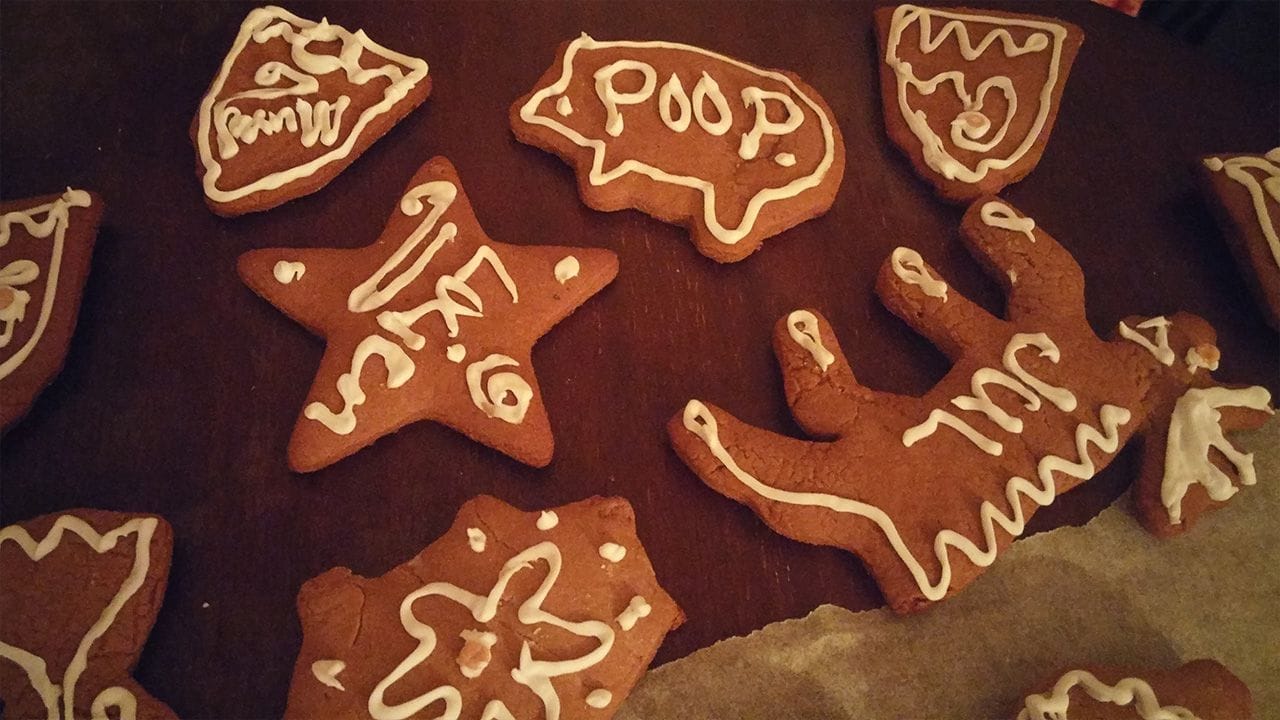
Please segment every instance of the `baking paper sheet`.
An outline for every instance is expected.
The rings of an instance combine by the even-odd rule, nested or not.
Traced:
[[[1015,543],[988,572],[959,594],[916,617],[898,618],[885,609],[855,613],[826,604],[804,618],[775,623],[746,637],[729,639],[649,672],[616,715],[619,720],[682,718],[1010,718],[1031,686],[1065,665],[1088,664],[1171,667],[1201,656],[1219,660],[1245,681],[1253,691],[1256,718],[1280,717],[1280,417],[1257,431],[1233,435],[1237,447],[1254,453],[1259,484],[1242,489],[1227,507],[1203,518],[1192,532],[1163,542],[1145,532],[1133,517],[1127,494],[1084,527],[1059,529]]]

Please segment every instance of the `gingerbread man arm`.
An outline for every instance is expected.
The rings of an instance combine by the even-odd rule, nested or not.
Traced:
[[[984,339],[1009,334],[1005,323],[951,288],[934,268],[928,265],[917,252],[909,248],[898,247],[882,266],[877,277],[876,290],[885,306],[920,334],[927,338],[954,362],[960,359],[968,349],[980,344]]]
[[[1007,299],[1006,316],[1014,324],[1051,318],[1058,324],[1070,322],[1081,328],[1088,328],[1085,312],[1084,279],[1081,268],[1071,255],[1049,234],[1036,226],[1035,221],[993,195],[975,201],[966,212],[961,225],[961,235],[970,253],[1005,290]]]

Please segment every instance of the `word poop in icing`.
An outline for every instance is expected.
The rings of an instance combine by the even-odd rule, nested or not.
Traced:
[[[289,448],[290,466],[299,471],[318,470],[414,420],[435,419],[528,464],[541,466],[549,462],[554,442],[531,366],[531,346],[535,340],[614,278],[617,257],[604,250],[508,245],[489,240],[475,218],[452,165],[442,157],[424,164],[400,198],[380,240],[358,250],[274,249],[250,252],[240,258],[240,274],[256,292],[327,337],[327,351]]]
[[[1219,502],[1254,480],[1251,456],[1232,449],[1222,432],[1244,424],[1221,410],[1267,417],[1269,395],[1264,388],[1232,389],[1215,384],[1204,367],[1173,361],[1192,349],[1216,357],[1212,329],[1201,319],[1182,314],[1121,325],[1122,337],[1106,343],[1094,335],[1084,316],[1082,270],[1059,244],[1007,204],[988,197],[972,205],[961,227],[968,245],[1007,287],[1007,320],[993,316],[960,294],[914,250],[899,247],[881,268],[876,288],[886,306],[945,352],[957,366],[921,399],[875,391],[860,385],[840,350],[829,324],[814,310],[800,310],[783,317],[775,332],[775,349],[784,372],[789,403],[802,428],[831,442],[801,441],[754,428],[699,400],[691,400],[668,428],[678,454],[709,486],[755,509],[775,530],[801,541],[842,547],[862,557],[896,612],[915,611],[972,581],[1011,540],[1022,534],[1032,513],[1101,471],[1134,433],[1146,435],[1144,467],[1164,468],[1164,483],[1149,493],[1170,512],[1168,522],[1179,524],[1190,487]],[[1229,474],[1209,461],[1212,448],[1235,466]]]
[[[700,48],[670,42],[597,41],[584,34],[566,46],[558,64],[550,69],[534,92],[512,108],[513,129],[521,140],[549,149],[574,162],[582,177],[587,203],[604,211],[636,206],[668,222],[690,221],[700,251],[720,261],[742,259],[766,237],[826,210],[843,170],[843,148],[838,129],[824,101],[790,74],[762,69]],[[646,196],[661,191],[653,182],[687,188],[694,193],[687,208],[656,209]]]

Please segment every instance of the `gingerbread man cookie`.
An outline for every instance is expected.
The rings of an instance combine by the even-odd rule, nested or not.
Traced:
[[[251,10],[199,108],[190,130],[197,153],[197,166],[208,207],[221,216],[233,216],[269,209],[322,188],[428,96],[431,88],[427,62],[388,49],[371,40],[362,30],[350,31],[323,18],[320,22],[303,19],[279,7],[270,6]]]
[[[0,691],[6,718],[120,718],[124,720],[166,720],[176,717],[168,707],[148,694],[130,675],[155,620],[164,594],[172,553],[173,536],[169,525],[160,517],[93,510],[75,510],[44,516],[0,530]]]
[[[1224,666],[1212,660],[1195,660],[1171,670],[1149,669],[1137,670],[1106,668],[1072,669],[1054,676],[1047,691],[1028,695],[1022,702],[1015,720],[1249,720],[1253,715],[1251,694],[1247,686]]]
[[[1056,119],[1065,82],[1084,35],[1078,27],[1055,19],[1004,12],[958,8],[927,8],[908,4],[876,10],[876,26],[881,53],[880,73],[885,126],[891,140],[909,158],[917,174],[932,184],[944,200],[964,203],[994,192],[1025,177],[1038,164]]]
[[[1200,170],[1201,183],[1219,219],[1229,247],[1246,282],[1272,328],[1280,331],[1280,146],[1262,155],[1239,154],[1210,156],[1202,159]]]
[[[522,512],[492,497],[480,496],[463,505],[449,531],[414,558],[378,578],[364,578],[338,567],[305,583],[297,599],[304,637],[293,675],[285,718],[365,718],[393,720],[410,717],[512,719],[517,718],[610,718],[647,667],[664,636],[684,620],[680,610],[659,584],[636,534],[631,506],[620,498],[593,498],[542,512]]]
[[[534,91],[513,103],[509,121],[518,140],[554,153],[574,166],[584,203],[603,212],[633,207],[664,222],[688,226],[698,251],[719,262],[740,261],[759,248],[763,240],[828,211],[844,174],[844,144],[832,112],[821,96],[792,73],[764,69],[698,47],[661,41],[599,41],[584,35],[559,47],[556,61],[536,84]]]
[[[302,473],[325,467],[411,422],[435,419],[526,464],[543,467],[552,459],[553,438],[530,358],[533,342],[615,278],[619,262],[612,252],[598,249],[508,245],[490,240],[480,226],[451,163],[439,156],[422,165],[400,197],[384,231],[375,244],[355,250],[273,248],[245,253],[239,260],[239,274],[254,291],[328,342],[326,352],[289,446],[289,466]]]
[[[88,191],[69,189],[60,194],[0,203],[0,431],[10,426],[25,414],[41,390],[48,385],[61,368],[76,324],[82,291],[89,269],[91,256],[104,206],[101,198]]]
[[[887,307],[946,353],[956,364],[929,393],[920,398],[875,391],[858,384],[827,322],[814,310],[797,310],[779,321],[773,338],[792,412],[806,432],[832,441],[800,441],[755,428],[695,399],[668,424],[676,452],[712,488],[753,508],[774,530],[801,541],[844,548],[862,557],[895,612],[916,612],[972,581],[1016,537],[1022,534],[1032,513],[1103,469],[1134,433],[1161,434],[1166,428],[1152,419],[1190,393],[1207,393],[1214,407],[1232,407],[1232,417],[1195,411],[1195,426],[1213,425],[1219,435],[1237,419],[1265,420],[1269,395],[1264,388],[1230,389],[1212,382],[1205,367],[1192,374],[1184,361],[1166,363],[1166,353],[1141,334],[1105,343],[1094,334],[1085,317],[1083,273],[1072,257],[1029,218],[994,197],[976,201],[964,218],[961,232],[970,250],[1006,289],[1008,318],[996,318],[955,291],[913,249],[898,248],[880,270],[876,290]],[[1180,343],[1217,356],[1206,322],[1180,313],[1172,318],[1134,323],[1134,333],[1150,332],[1158,321],[1186,332]],[[1226,471],[1248,482],[1247,457]]]

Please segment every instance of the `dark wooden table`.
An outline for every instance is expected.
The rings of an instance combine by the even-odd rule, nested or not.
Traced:
[[[204,208],[187,127],[249,4],[5,4],[0,32],[0,196],[11,198],[54,192],[68,185],[97,190],[109,204],[76,333],[62,374],[2,443],[2,522],[78,506],[158,512],[173,522],[178,540],[167,598],[137,674],[142,683],[186,718],[271,717],[281,714],[300,632],[292,604],[300,583],[336,564],[379,575],[437,538],[465,498],[485,492],[531,510],[598,494],[628,497],[661,580],[689,616],[658,653],[658,663],[829,602],[857,610],[881,604],[878,590],[854,557],[775,536],[750,512],[703,486],[669,450],[663,424],[691,397],[707,398],[764,427],[795,435],[768,340],[775,319],[798,306],[817,306],[830,318],[860,379],[873,387],[920,394],[946,372],[945,358],[881,307],[872,292],[874,272],[893,247],[904,243],[921,251],[960,291],[998,311],[1002,298],[956,240],[961,209],[938,202],[884,137],[869,4],[290,4],[294,12],[364,30],[390,48],[427,58],[435,84],[431,98],[322,192],[266,213],[223,221]],[[322,352],[322,343],[243,287],[233,268],[240,252],[268,246],[361,246],[376,238],[407,179],[424,160],[439,153],[451,158],[488,234],[504,242],[608,247],[622,257],[618,280],[540,342],[533,354],[557,439],[556,458],[546,470],[529,469],[436,424],[416,424],[321,472],[299,477],[285,467],[285,446]],[[1278,140],[1276,87],[1257,87],[1152,27],[1083,1],[1023,6],[1082,25],[1087,39],[1066,88],[1059,122],[1038,170],[1004,194],[1074,252],[1088,279],[1089,318],[1104,333],[1126,314],[1192,311],[1216,324],[1224,357],[1219,378],[1280,388],[1277,335],[1263,325],[1193,184],[1190,160],[1204,152],[1269,149]],[[506,110],[552,62],[555,45],[585,30],[600,39],[667,39],[707,47],[763,66],[795,70],[829,100],[845,136],[849,168],[832,211],[771,241],[745,263],[719,267],[696,253],[682,231],[635,212],[597,213],[581,204],[568,166],[511,138]],[[1035,531],[1089,518],[1121,492],[1136,470],[1136,453],[1126,450],[1101,476],[1035,517]]]

